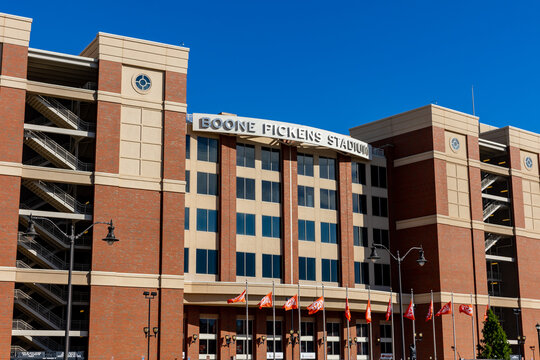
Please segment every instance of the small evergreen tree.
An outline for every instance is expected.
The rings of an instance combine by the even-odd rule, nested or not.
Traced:
[[[483,339],[481,339],[478,348],[478,359],[498,359],[509,360],[511,352],[510,346],[507,340],[507,336],[500,324],[497,316],[489,308],[487,318],[484,322],[484,326],[482,332]]]

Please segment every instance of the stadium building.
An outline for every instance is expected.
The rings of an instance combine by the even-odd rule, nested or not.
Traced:
[[[187,114],[186,81],[189,48],[101,33],[77,56],[30,48],[31,19],[0,13],[0,359],[63,355],[67,322],[72,358],[99,360],[155,359],[172,360],[331,359],[403,358],[399,312],[397,263],[381,246],[403,255],[412,247],[422,246],[427,263],[419,267],[415,249],[401,262],[404,311],[414,289],[416,324],[405,318],[406,348],[416,339],[418,359],[473,358],[474,345],[478,343],[487,304],[498,315],[516,354],[530,357],[540,350],[535,324],[540,323],[540,284],[538,278],[540,243],[540,194],[539,169],[540,135],[509,126],[496,128],[479,123],[479,118],[433,104],[350,129],[350,136],[297,124],[289,119],[264,120],[228,114]],[[431,322],[424,321],[433,291],[435,313],[453,298],[453,314],[436,317],[434,338]],[[276,336],[271,308],[258,309],[258,302],[274,288]],[[71,233],[75,235],[70,320],[68,316]],[[309,316],[306,307],[324,294],[325,310]],[[298,294],[302,313],[281,309],[287,299]],[[249,315],[243,303],[226,304],[247,288]],[[458,312],[459,304],[472,304],[475,329],[471,317]],[[344,305],[347,293],[352,317],[348,336]],[[389,298],[393,304],[394,322],[385,320]],[[369,298],[373,320],[368,326],[365,313]],[[381,259],[370,261],[374,244]]]

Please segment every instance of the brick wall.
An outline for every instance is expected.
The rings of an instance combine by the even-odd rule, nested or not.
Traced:
[[[219,177],[220,181],[219,198],[219,215],[220,223],[219,232],[219,279],[222,281],[236,281],[236,138],[229,136],[220,136],[220,140]]]
[[[283,275],[282,279],[283,283],[297,283],[299,278],[298,269],[298,206],[297,159],[297,148],[281,144],[281,162],[280,166],[282,171],[282,222],[283,226],[282,241]]]

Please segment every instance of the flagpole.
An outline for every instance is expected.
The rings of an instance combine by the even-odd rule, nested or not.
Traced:
[[[350,347],[351,345],[349,341],[349,335],[350,337],[349,330],[349,324],[350,322],[348,318],[348,315],[346,315],[347,323],[347,338],[346,342],[347,344],[347,353],[348,360],[350,360]],[[346,302],[348,305],[348,285],[346,288]]]
[[[298,319],[299,323],[298,334],[299,356],[300,360],[301,358],[301,351],[302,353],[301,344],[301,316],[300,297],[300,284],[298,281],[298,292],[297,296],[298,302],[297,306],[298,310]]]
[[[433,313],[434,311],[434,309],[432,309],[432,320],[433,336],[434,354],[434,359],[437,360],[436,339],[435,328],[435,317]],[[431,289],[431,303],[433,307],[433,292]]]
[[[246,342],[244,351],[245,355],[245,359],[248,360],[248,355],[249,337],[249,333],[248,314],[248,283],[246,279],[246,282],[246,324],[245,329],[246,327]]]
[[[324,353],[324,360],[327,360],[327,352],[326,333],[326,320],[325,316],[324,291],[324,284],[322,284],[322,288],[323,306],[323,335]]]
[[[390,295],[391,313],[391,317],[392,341],[392,360],[397,360],[395,356],[395,352],[394,335],[394,311],[392,297],[392,289],[390,289]]]
[[[415,320],[415,315],[414,317],[415,311],[414,312],[415,307],[413,290],[411,287],[411,301],[413,313],[413,318],[412,323],[413,331],[412,336],[413,334],[413,343],[414,349],[416,352],[416,339]]]
[[[272,296],[273,324],[273,360],[277,359],[276,358],[276,350],[275,352],[276,344],[276,328],[275,323],[276,319],[275,314],[275,285],[273,280],[272,283]]]
[[[457,358],[456,338],[455,333],[455,321],[454,312],[453,295],[453,291],[451,294],[451,312],[452,316],[453,334],[454,353],[454,360],[458,359]]]
[[[474,318],[476,314],[477,313],[473,310],[473,313],[471,314],[472,322],[472,332],[473,350],[473,359],[476,360],[476,353],[475,348],[476,350],[475,337],[475,320]],[[471,309],[473,309],[474,309],[472,303],[473,305],[473,297],[471,292],[470,296],[471,304]]]
[[[369,324],[369,333],[370,351],[370,360],[373,360],[373,350],[372,331],[372,321],[370,321]],[[370,287],[368,284],[368,301],[370,304]],[[371,319],[371,315],[370,313],[370,317]],[[371,313],[371,308],[370,311]]]

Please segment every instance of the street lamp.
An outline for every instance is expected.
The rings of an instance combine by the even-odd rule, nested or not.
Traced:
[[[75,233],[75,225],[71,223],[71,230],[69,235],[61,229],[50,219],[43,217],[34,217],[30,213],[27,230],[24,234],[25,237],[30,240],[34,240],[39,234],[35,230],[34,219],[44,220],[50,223],[66,237],[70,239],[70,255],[69,259],[68,282],[67,320],[65,326],[65,339],[64,360],[68,360],[69,352],[69,333],[71,325],[72,309],[72,275],[73,269],[74,247],[75,241],[77,240],[89,230],[98,224],[104,224],[108,225],[108,232],[105,238],[101,239],[111,245],[120,240],[114,236],[114,231],[115,227],[113,225],[112,218],[110,222],[96,222],[87,227],[87,228],[78,234]]]
[[[392,254],[388,248],[381,244],[373,244],[371,249],[371,253],[368,259],[375,263],[380,257],[376,250],[378,248],[386,250],[393,260],[394,259],[398,264],[398,271],[399,293],[400,320],[401,325],[402,345],[402,356],[405,357],[406,356],[405,343],[404,324],[403,311],[402,292],[401,269],[401,264],[402,262],[412,250],[418,250],[419,256],[416,261],[420,266],[424,266],[427,261],[425,258],[423,248],[421,247],[412,247],[406,252],[404,256],[400,257],[400,253],[398,249],[396,255]]]
[[[539,354],[540,352],[540,323],[537,323],[535,327],[537,331],[538,341],[538,346],[539,344],[538,350],[539,348]]]
[[[521,309],[519,308],[514,308],[513,311],[516,316],[516,325],[517,335],[518,353],[520,360],[521,358],[521,346],[525,341],[525,337],[520,336],[519,316],[521,311]]]
[[[149,360],[150,342],[150,338],[152,337],[156,337],[157,339],[157,335],[159,331],[159,327],[154,327],[152,328],[153,334],[150,333],[151,300],[154,299],[157,294],[157,292],[152,292],[144,291],[143,294],[148,301],[148,321],[147,326],[143,328],[144,333],[146,338],[147,338],[147,358],[145,359]],[[194,334],[194,338],[196,341],[196,337]]]

